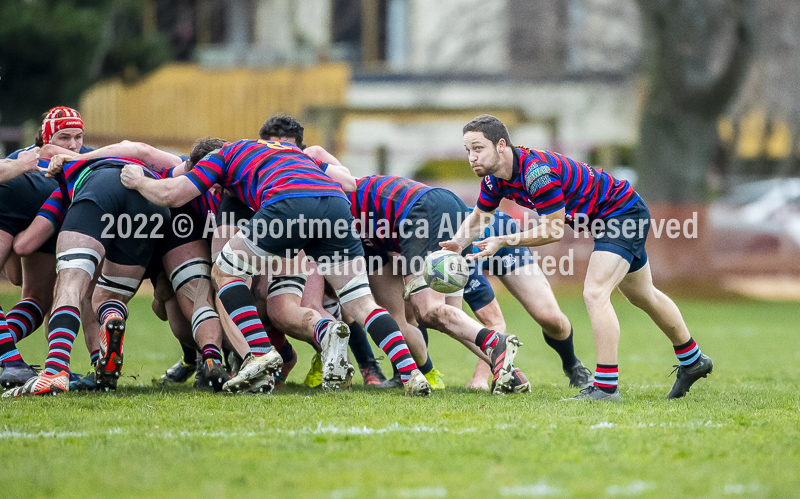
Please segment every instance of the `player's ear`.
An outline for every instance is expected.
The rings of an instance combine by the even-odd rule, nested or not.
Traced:
[[[506,142],[504,138],[500,138],[498,141],[497,145],[497,149],[499,153],[502,153],[506,147],[507,146]]]

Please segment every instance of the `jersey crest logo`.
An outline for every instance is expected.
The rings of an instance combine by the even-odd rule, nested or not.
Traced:
[[[534,193],[551,182],[550,173],[550,167],[545,165],[537,166],[534,164],[529,167],[525,173],[524,182],[527,191],[532,194]]]

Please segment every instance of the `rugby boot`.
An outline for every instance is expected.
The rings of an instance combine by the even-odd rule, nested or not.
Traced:
[[[256,394],[269,394],[275,389],[277,384],[276,379],[273,375],[267,375],[251,384],[251,385],[246,392]]]
[[[564,373],[569,379],[569,386],[573,388],[584,389],[593,384],[595,380],[591,371],[583,365],[581,361],[578,360],[574,365],[569,368],[564,369]]]
[[[63,371],[57,374],[53,375],[46,374],[43,370],[38,375],[28,380],[24,385],[14,388],[3,393],[2,397],[7,398],[38,395],[55,395],[69,391],[69,372]]]
[[[120,315],[113,313],[104,322],[100,331],[100,357],[95,367],[95,379],[98,390],[105,391],[116,390],[123,363],[123,346],[126,324],[125,319]]]
[[[520,369],[515,367],[512,373],[512,378],[510,384],[510,393],[518,394],[521,393],[531,393],[531,385],[527,378],[524,374]]]
[[[162,374],[158,380],[153,380],[154,384],[168,385],[178,383],[185,383],[191,376],[197,372],[197,364],[187,364],[182,357],[174,365],[167,369],[165,373]]]
[[[38,372],[34,367],[29,365],[21,360],[18,361],[4,362],[2,374],[0,374],[0,385],[4,388],[12,388],[24,385],[31,378],[36,377]]]
[[[355,370],[348,358],[348,343],[350,334],[349,327],[344,322],[334,321],[328,327],[327,332],[321,343],[322,357],[322,386],[324,390],[349,390],[352,385],[352,380]]]
[[[497,344],[493,347],[487,347],[485,353],[490,357],[493,376],[491,387],[492,394],[503,394],[514,393],[512,382],[514,371],[513,362],[519,348],[522,344],[515,335],[511,334],[498,333],[498,339]]]
[[[411,372],[409,381],[405,383],[405,395],[411,397],[423,397],[430,396],[432,390],[430,385],[424,375],[417,369],[415,369]]]
[[[700,358],[690,366],[673,366],[677,372],[676,380],[668,394],[667,399],[671,399],[682,398],[687,394],[694,383],[701,378],[704,378],[711,374],[713,369],[713,362],[707,355],[701,354]]]
[[[621,401],[622,399],[617,388],[613,393],[608,393],[602,390],[593,384],[586,388],[582,389],[578,395],[567,399],[562,399],[562,401],[607,401],[611,402],[616,401]]]
[[[377,360],[373,360],[366,364],[365,368],[360,370],[365,386],[381,387],[382,383],[387,380]]]
[[[387,389],[395,388],[399,388],[403,387],[403,384],[399,372],[392,377],[388,379],[381,384],[381,388],[389,388]]]
[[[444,376],[439,370],[434,368],[425,375],[425,377],[433,390],[445,389],[446,386],[444,380]]]
[[[316,388],[322,384],[322,359],[321,354],[317,352],[312,358],[311,366],[308,372],[304,381],[305,385],[312,388]]]
[[[229,392],[240,392],[247,391],[259,381],[268,376],[273,377],[275,373],[279,372],[283,363],[281,356],[274,347],[270,347],[270,349],[265,355],[255,356],[249,352],[244,359],[238,373],[223,385],[223,389]]]
[[[82,376],[75,373],[70,373],[69,380],[69,392],[90,391],[97,391],[97,385],[95,379],[95,372],[90,372],[87,374]]]
[[[204,384],[203,388],[212,388],[216,392],[222,391],[224,384],[231,379],[231,378],[221,363],[215,362],[209,358],[203,362],[200,372],[198,373],[198,377],[204,380]]]

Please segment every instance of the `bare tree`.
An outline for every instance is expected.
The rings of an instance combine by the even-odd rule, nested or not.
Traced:
[[[640,175],[639,189],[653,200],[680,203],[696,202],[705,200],[707,171],[718,143],[717,120],[736,94],[745,75],[754,43],[751,22],[751,0],[638,0],[644,23],[644,60],[648,81],[647,94],[641,121],[637,159]]]

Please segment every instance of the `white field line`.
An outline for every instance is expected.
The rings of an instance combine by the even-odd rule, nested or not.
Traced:
[[[144,433],[134,432],[120,428],[114,428],[98,432],[41,431],[37,432],[27,432],[7,427],[0,431],[0,440],[13,439],[81,438],[128,435],[147,438],[174,439],[199,437],[219,439],[248,438],[273,434],[293,436],[316,435],[375,436],[402,433],[422,434],[426,433],[435,434],[445,433],[457,435],[479,432],[478,428],[471,427],[463,428],[454,428],[422,425],[404,426],[396,422],[384,427],[375,428],[366,426],[338,426],[319,422],[316,427],[305,427],[298,429],[272,429],[261,432],[256,432],[201,430],[202,431],[176,430],[152,431]],[[590,426],[590,430],[605,429],[692,428],[719,428],[725,425],[707,421],[680,423],[667,422],[655,423],[639,423],[620,425],[610,422],[600,422]],[[519,426],[513,425],[494,425],[494,430],[517,432],[536,430],[536,425]],[[551,424],[542,428],[557,429],[557,425]]]
[[[696,421],[681,423],[670,422],[650,423],[641,422],[637,423],[621,425],[611,422],[600,422],[590,426],[590,430],[615,428],[624,429],[658,428],[687,428],[691,429],[700,428],[720,428],[726,425],[719,423],[715,423],[710,420],[705,421]]]
[[[762,491],[762,486],[757,482],[753,482],[749,484],[726,484],[724,487],[724,493],[727,495],[741,495],[746,494],[751,495]]]
[[[648,491],[655,490],[658,484],[651,482],[635,481],[630,484],[625,486],[619,485],[613,485],[606,488],[606,494],[610,496],[619,496],[636,497]]]
[[[548,485],[545,480],[541,480],[533,485],[511,486],[504,486],[499,489],[500,496],[515,497],[538,497],[561,496],[568,495],[568,491],[554,486]]]

